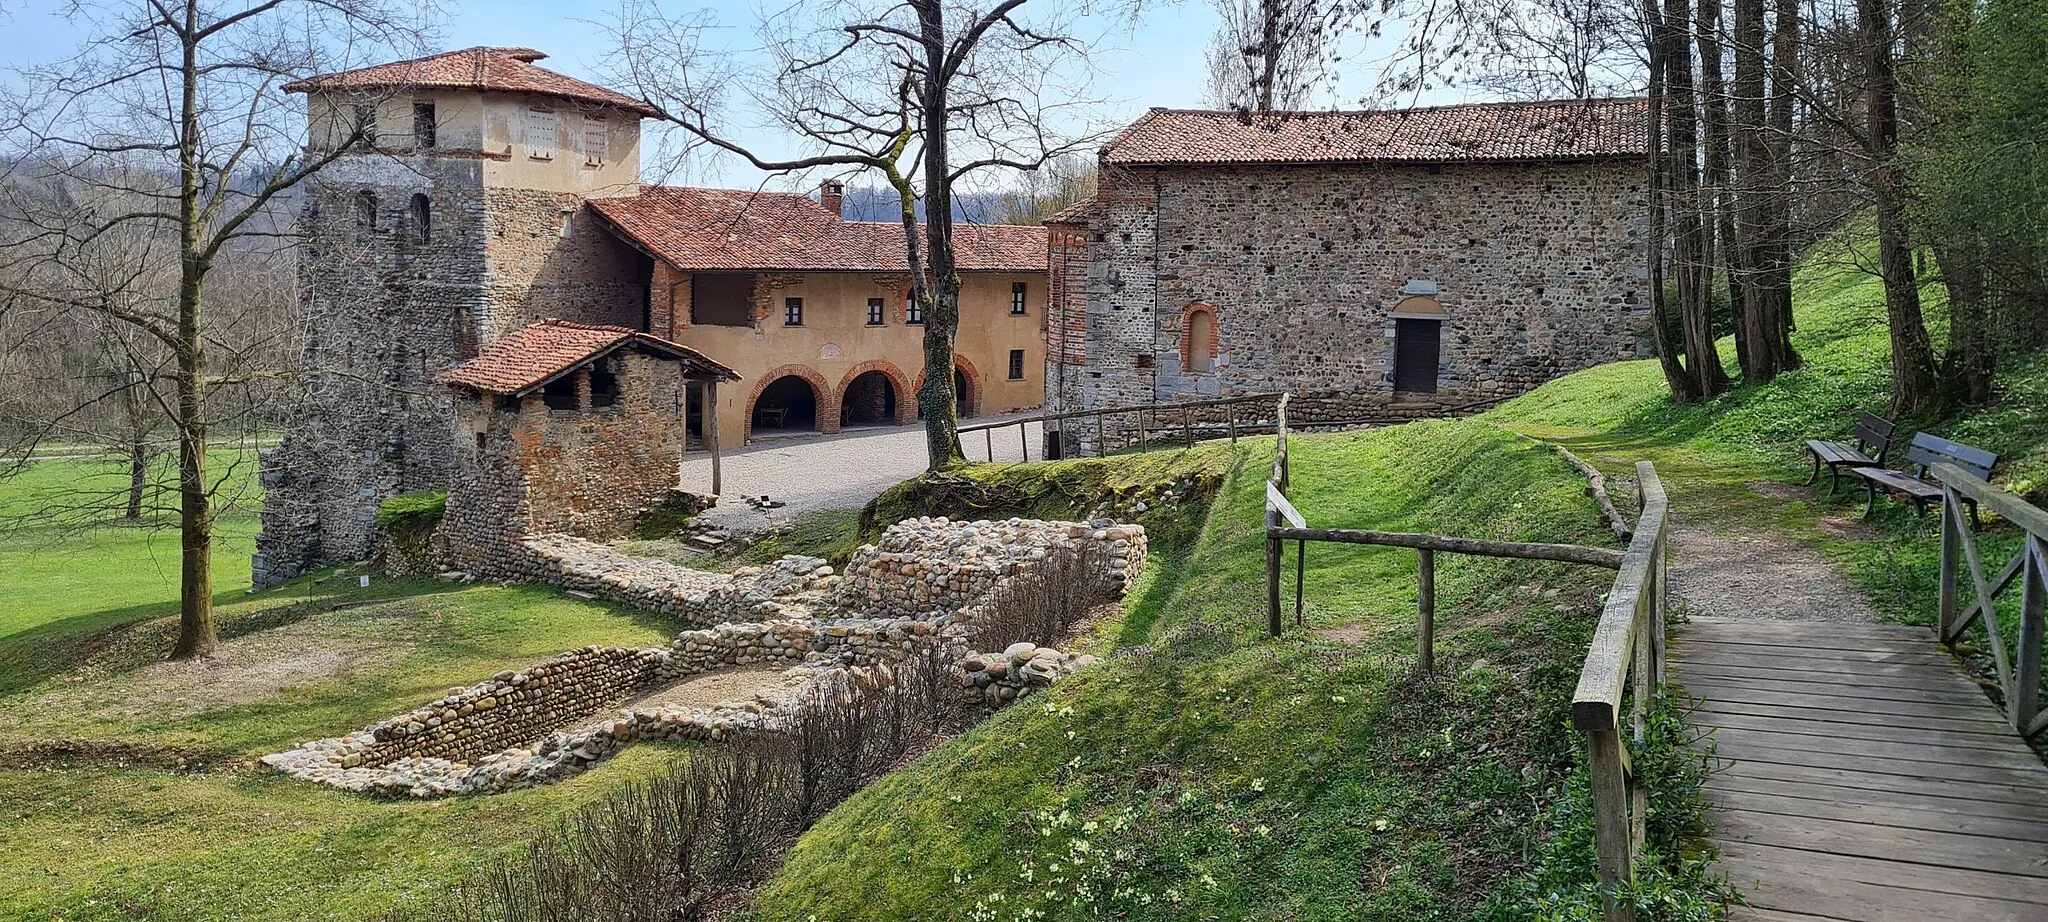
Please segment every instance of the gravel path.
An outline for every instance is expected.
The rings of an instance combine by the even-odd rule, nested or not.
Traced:
[[[1682,520],[1675,522],[1672,536],[1673,560],[1671,574],[1673,589],[1693,615],[1722,619],[1872,622],[1880,620],[1863,594],[1820,553],[1804,545],[1767,533],[1728,534]]]
[[[827,509],[860,507],[891,486],[918,475],[927,467],[923,429],[918,424],[901,426],[860,428],[829,436],[808,435],[764,439],[722,455],[723,496],[718,506],[699,519],[734,531],[753,532],[802,513]],[[970,461],[987,460],[985,445],[992,443],[996,462],[1022,461],[1023,447],[1014,428],[993,432],[987,440],[975,432],[962,437]],[[711,483],[709,454],[699,451],[687,455],[682,466],[682,484],[685,489],[708,491]],[[764,495],[786,505],[763,511],[741,501],[741,495]],[[1029,423],[1026,428],[1033,458],[1037,458],[1042,444],[1039,424]],[[967,419],[966,424],[981,424],[1032,415],[1028,413]]]

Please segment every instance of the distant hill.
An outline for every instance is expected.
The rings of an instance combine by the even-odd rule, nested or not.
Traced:
[[[862,221],[896,221],[900,214],[900,206],[895,190],[884,187],[848,188],[843,197],[842,213],[846,219]],[[957,193],[953,205],[953,213],[956,221],[971,223],[994,223],[994,217],[1003,201],[1001,193]],[[921,221],[924,216],[924,207],[921,201],[918,207],[918,216]]]

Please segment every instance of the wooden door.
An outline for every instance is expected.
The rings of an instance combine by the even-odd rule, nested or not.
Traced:
[[[1437,377],[1441,338],[1441,321],[1421,319],[1396,319],[1395,368],[1394,389],[1398,392],[1429,394],[1437,392]]]

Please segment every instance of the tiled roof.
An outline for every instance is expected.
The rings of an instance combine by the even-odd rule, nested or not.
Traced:
[[[582,324],[556,319],[545,319],[515,330],[479,352],[476,357],[438,376],[441,382],[493,394],[514,395],[526,393],[627,343],[668,355],[697,366],[694,371],[736,381],[739,374],[693,349],[624,327]]]
[[[532,93],[612,106],[644,116],[656,115],[656,110],[644,102],[602,87],[536,66],[534,62],[548,57],[534,49],[480,46],[431,56],[309,78],[284,85],[285,92],[304,92],[317,89],[346,88],[376,89],[418,87]]]
[[[1041,223],[1049,225],[1087,224],[1090,219],[1101,215],[1102,209],[1098,201],[1093,195],[1047,216]]]
[[[1102,150],[1105,163],[1129,165],[1168,164],[1514,161],[1533,161],[1643,156],[1647,149],[1645,99],[1626,98],[1482,104],[1379,111],[1279,113],[1263,116],[1235,112],[1154,109],[1120,133]]]
[[[687,272],[720,270],[906,272],[908,265],[900,223],[845,221],[805,195],[761,191],[649,186],[636,196],[589,200],[592,207],[615,228],[676,269]],[[1036,226],[955,224],[955,253],[961,271],[1043,272],[1047,270],[1046,231]]]

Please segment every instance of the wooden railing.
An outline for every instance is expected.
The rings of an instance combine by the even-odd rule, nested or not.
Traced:
[[[2032,737],[2048,729],[2048,713],[2041,708],[2044,602],[2048,602],[2048,513],[1952,464],[1933,464],[1929,470],[1943,485],[1940,570],[1939,637],[1952,649],[1968,627],[1982,619],[2009,721],[2022,736]],[[2002,567],[1995,579],[1988,579],[1974,531],[1966,520],[1964,505],[1967,499],[2022,529],[2019,552]],[[2020,586],[2016,649],[2008,650],[1996,600],[2016,583]],[[1961,576],[1966,565],[1972,593],[1970,606],[1961,608]]]
[[[1130,435],[1119,450],[1135,447],[1146,452],[1151,445],[1146,433],[1179,434],[1182,444],[1191,445],[1198,441],[1197,433],[1207,437],[1226,435],[1234,445],[1239,435],[1262,432],[1274,425],[1263,418],[1248,418],[1237,411],[1239,407],[1259,402],[1273,402],[1284,396],[1277,393],[1260,393],[1210,400],[1188,401],[1041,414],[989,423],[960,426],[957,430],[964,442],[971,433],[983,433],[987,461],[994,462],[993,431],[1017,426],[1023,461],[1031,460],[1027,424],[1087,419],[1096,422],[1097,456],[1107,456],[1111,451],[1104,422],[1134,416],[1136,424],[1124,428]],[[1197,412],[1219,407],[1232,408],[1221,420],[1196,418]]]
[[[1665,570],[1669,521],[1668,498],[1650,461],[1636,464],[1641,511],[1584,663],[1572,706],[1572,722],[1586,737],[1595,825],[1598,873],[1606,922],[1633,922],[1634,909],[1622,896],[1633,883],[1635,858],[1644,841],[1648,795],[1634,769],[1619,721],[1626,705],[1632,741],[1641,742],[1645,729],[1645,715],[1664,676],[1668,586]]]

